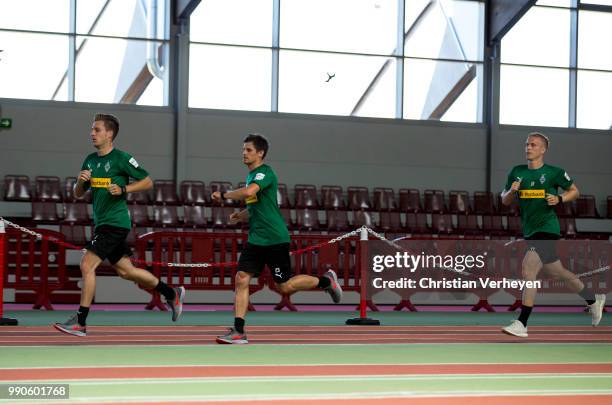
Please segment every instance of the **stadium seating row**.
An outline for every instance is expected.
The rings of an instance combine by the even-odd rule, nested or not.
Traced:
[[[447,200],[444,190],[425,190],[421,200],[421,192],[417,189],[402,188],[396,193],[393,188],[374,187],[372,200],[368,188],[351,186],[347,188],[346,200],[342,186],[321,186],[318,193],[315,185],[297,184],[294,188],[294,201],[290,199],[287,186],[279,183],[278,194],[278,204],[282,208],[365,211],[415,213],[498,215],[518,216],[518,206],[514,204],[508,207],[501,204],[499,195],[488,192],[475,191],[471,196],[467,191],[449,191]],[[155,180],[152,196],[147,193],[130,193],[127,197],[129,204],[175,206],[179,205],[202,206],[213,206],[209,195],[215,191],[225,191],[233,189],[232,183],[223,181],[212,181],[207,186],[202,181],[184,181],[180,183],[178,195],[175,181],[168,180]],[[72,192],[76,177],[67,177],[63,184],[58,176],[36,176],[32,193],[29,176],[7,175],[4,180],[4,201],[13,201],[64,202],[69,203],[82,202],[91,203],[91,193],[87,192],[82,198],[75,198]],[[556,207],[558,215],[564,217],[591,218],[600,218],[597,208],[596,198],[592,195],[583,195],[574,203],[561,204]],[[612,196],[607,196],[607,217],[612,219]],[[227,200],[221,205],[229,207],[241,206],[241,202]],[[245,183],[240,183],[236,186],[241,187]]]

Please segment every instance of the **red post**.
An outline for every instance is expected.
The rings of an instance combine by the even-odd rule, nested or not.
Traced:
[[[368,238],[368,234],[367,229],[361,229],[360,240],[359,242],[360,248],[359,269],[360,273],[360,314],[359,318],[353,318],[346,320],[346,325],[380,325],[380,321],[375,319],[367,318],[367,308],[368,304],[367,295],[367,272],[369,268],[367,244]]]

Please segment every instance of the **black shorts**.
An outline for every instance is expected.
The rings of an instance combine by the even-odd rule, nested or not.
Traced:
[[[526,238],[527,244],[530,250],[535,251],[539,256],[543,264],[547,264],[555,262],[559,259],[556,248],[557,242],[560,238],[560,235],[542,232],[538,232]]]
[[[239,259],[238,267],[238,271],[242,271],[250,274],[256,277],[260,275],[266,265],[270,268],[274,281],[279,284],[286,282],[292,277],[291,271],[290,252],[290,244],[287,243],[265,246],[254,245],[248,242]]]
[[[102,225],[95,228],[93,239],[84,247],[88,250],[96,254],[103,262],[106,258],[113,265],[117,263],[123,256],[132,256],[132,251],[126,242],[127,237],[130,231],[129,229],[107,225]]]

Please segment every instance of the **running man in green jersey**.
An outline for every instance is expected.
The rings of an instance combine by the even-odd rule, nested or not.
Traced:
[[[93,238],[86,246],[86,251],[81,259],[82,287],[79,311],[63,323],[55,323],[54,327],[62,332],[77,336],[86,336],[86,320],[95,292],[95,270],[107,258],[121,278],[135,282],[146,289],[154,289],[164,296],[173,312],[172,318],[175,322],[181,314],[185,291],[184,287],[171,288],[148,271],[134,267],[129,257],[133,253],[125,241],[132,228],[126,200],[126,193],[150,190],[153,184],[146,170],[141,167],[133,156],[114,147],[113,142],[119,131],[119,120],[110,114],[95,114],[91,135],[92,142],[97,151],[87,156],[83,164],[74,188],[75,197],[81,197],[90,187],[92,191],[94,222],[95,227]],[[130,178],[137,179],[134,183],[129,183]]]
[[[586,288],[582,281],[563,266],[556,253],[556,240],[560,239],[560,226],[555,210],[556,205],[570,202],[578,198],[579,190],[565,170],[544,163],[544,155],[549,146],[549,139],[543,134],[535,132],[528,135],[525,148],[528,164],[516,166],[511,170],[504,190],[501,195],[503,205],[510,205],[518,196],[524,237],[529,247],[522,264],[522,277],[528,281],[536,281],[539,272],[543,269],[553,278],[565,280],[570,290],[577,293],[586,301],[592,316],[592,325],[597,326],[601,320],[606,296],[602,294],[595,295],[592,291]],[[527,322],[533,308],[537,288],[524,288],[521,312],[519,318],[503,329],[504,333],[520,337],[527,337]],[[558,194],[558,188],[565,190],[562,194]]]
[[[342,294],[335,272],[330,270],[320,277],[305,275],[292,276],[290,258],[290,237],[284,220],[279,209],[277,200],[278,180],[272,168],[263,162],[268,150],[268,141],[261,134],[250,134],[244,140],[242,155],[244,163],[249,170],[245,187],[223,193],[217,191],[212,194],[212,199],[218,203],[225,199],[245,200],[248,209],[230,214],[230,220],[232,224],[249,221],[248,243],[241,254],[235,279],[235,314],[234,325],[226,335],[217,337],[217,343],[226,344],[244,344],[248,343],[244,328],[249,299],[249,285],[252,278],[260,275],[266,264],[270,269],[279,293],[290,295],[298,291],[310,290],[317,287],[328,292],[335,303],[340,302]]]

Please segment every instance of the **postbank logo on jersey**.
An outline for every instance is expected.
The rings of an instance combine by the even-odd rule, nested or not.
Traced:
[[[92,178],[91,177],[90,182],[92,188],[107,188],[111,183],[111,178]]]
[[[533,190],[519,190],[519,198],[522,199],[545,198],[545,190],[543,189],[535,189]]]

